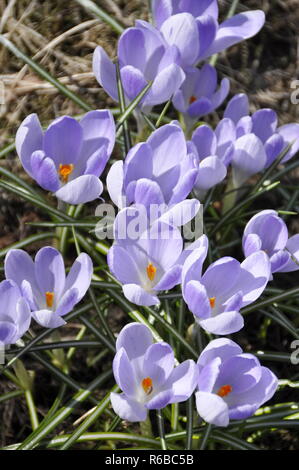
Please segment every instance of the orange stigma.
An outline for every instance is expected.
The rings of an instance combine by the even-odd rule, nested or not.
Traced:
[[[73,172],[74,168],[74,165],[72,164],[60,164],[59,167],[59,174],[60,178],[63,183],[67,183],[68,181],[69,175]]]
[[[53,307],[54,299],[54,292],[46,292],[45,295],[46,299],[46,303],[48,308],[52,308]]]
[[[189,104],[191,105],[192,104],[196,101],[197,101],[197,98],[193,95],[192,95],[189,100]]]
[[[156,273],[157,269],[152,263],[149,263],[146,270],[147,270],[147,275],[150,281],[153,281],[155,278]]]
[[[210,305],[212,309],[215,307],[216,297],[212,297],[208,300],[210,301]]]
[[[220,388],[217,393],[218,396],[223,397],[227,396],[228,394],[232,392],[232,386],[229,385],[225,385],[221,387]]]
[[[145,395],[149,395],[152,392],[153,388],[152,379],[149,377],[147,377],[143,379],[141,383],[144,391],[147,394]]]

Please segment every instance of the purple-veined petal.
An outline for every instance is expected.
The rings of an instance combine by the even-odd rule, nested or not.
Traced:
[[[103,190],[103,186],[99,178],[93,175],[82,175],[74,180],[70,181],[59,189],[55,194],[57,198],[67,203],[76,205],[77,204],[87,203],[96,199],[99,197]]]
[[[211,155],[215,155],[217,148],[217,139],[215,134],[210,127],[206,125],[203,125],[196,128],[192,135],[192,141],[196,147],[197,153],[200,161],[201,160]]]
[[[228,296],[228,294],[230,298],[232,289],[234,289],[239,275],[240,275],[240,263],[233,258],[229,257],[224,257],[211,264],[202,277],[202,283],[205,287],[209,296],[216,298],[216,302],[218,297],[224,298]]]
[[[145,405],[146,408],[151,410],[154,409],[161,409],[168,405],[171,401],[173,396],[173,393],[171,389],[167,389],[169,390],[164,390],[160,392],[156,395],[148,402]]]
[[[81,126],[74,118],[67,116],[62,116],[62,117],[55,119],[50,125],[46,131],[44,137],[44,145],[43,145],[46,156],[52,159],[58,168],[60,164],[75,164],[80,153],[83,137],[83,132]]]
[[[146,207],[150,207],[151,204],[159,205],[164,204],[164,198],[161,189],[157,183],[148,179],[142,178],[137,181],[135,188],[135,194],[134,201],[137,204],[142,204]]]
[[[202,419],[208,423],[213,424],[217,426],[223,427],[227,427],[229,423],[229,418],[228,407],[224,400],[220,397],[218,395],[207,392],[202,392],[200,391],[195,394],[196,400],[196,406],[198,413]]]
[[[23,250],[19,249],[10,249],[5,258],[4,266],[5,268],[5,277],[12,280],[21,288],[23,280],[26,279],[30,284],[36,296],[38,289],[35,277],[34,263],[29,254]]]
[[[140,357],[144,355],[149,346],[153,343],[153,337],[151,332],[149,328],[143,324],[137,323],[130,323],[125,326],[121,331],[116,341],[116,351],[123,347],[126,351],[130,360],[133,360]]]
[[[253,233],[249,233],[249,234],[244,236],[243,239],[242,243],[243,247],[243,251],[246,258],[247,257],[251,255],[251,254],[261,250],[262,245],[262,241],[258,234]]]
[[[190,117],[195,119],[203,116],[211,112],[212,110],[212,103],[210,98],[204,97],[200,97],[188,107],[187,111]]]
[[[226,311],[213,317],[202,320],[199,320],[199,323],[202,328],[211,333],[219,335],[225,335],[233,333],[241,330],[244,325],[244,321],[242,315],[237,311]]]
[[[222,181],[226,176],[227,172],[227,168],[217,156],[211,156],[202,160],[199,165],[197,178],[194,187],[199,190],[207,190],[211,188]]]
[[[30,159],[32,176],[42,188],[48,191],[54,192],[59,189],[60,185],[57,169],[53,160],[45,155],[45,154],[41,149],[32,153],[31,160]]]
[[[276,112],[271,109],[266,109],[259,110],[252,115],[252,121],[253,125],[252,132],[264,143],[271,137],[276,130],[278,120]]]
[[[127,65],[121,69],[121,79],[124,91],[129,100],[133,101],[137,96],[146,86],[147,82],[142,72],[136,68],[131,65]]]
[[[181,158],[185,156],[187,151],[185,137],[182,129],[173,123],[167,124],[161,127],[152,133],[147,142],[151,148],[153,153],[153,172],[155,176],[164,173],[174,166],[179,165]]]
[[[173,370],[174,366],[174,354],[172,348],[168,344],[163,342],[151,344],[147,350],[144,357],[143,367],[142,371],[144,378],[150,377],[153,383],[153,391],[158,390],[164,385]]]
[[[279,272],[286,267],[288,263],[290,260],[290,255],[287,251],[281,250],[279,250],[270,257],[271,269],[271,273]],[[299,266],[296,268],[299,269]]]
[[[0,344],[2,348],[2,344],[12,344],[18,340],[18,332],[17,327],[14,323],[10,321],[0,320]],[[14,339],[17,338],[16,340]]]
[[[200,369],[208,364],[212,360],[217,357],[220,357],[222,361],[223,361],[231,357],[242,353],[242,350],[240,346],[231,340],[227,338],[217,338],[219,339],[212,340],[201,353],[197,363]]]
[[[122,208],[122,202],[123,196],[122,192],[123,188],[123,181],[124,177],[123,168],[123,161],[116,161],[111,167],[107,175],[106,183],[108,192],[111,200],[117,207]]]
[[[180,265],[175,265],[168,270],[154,287],[155,291],[168,290],[172,289],[174,287],[179,284],[181,280],[181,276],[182,268]]]
[[[198,60],[205,56],[206,52],[212,44],[215,38],[217,32],[218,26],[217,17],[210,16],[205,14],[205,15],[198,17],[196,21],[198,30],[200,47],[199,48],[199,53],[197,59]]]
[[[76,288],[78,291],[78,301],[82,299],[90,285],[92,275],[93,271],[93,266],[91,258],[85,253],[81,253],[76,259],[71,268],[66,278],[65,287],[65,291],[69,289]]]
[[[117,352],[113,360],[113,371],[115,379],[118,385],[125,394],[129,397],[133,398],[136,393],[137,383],[137,378],[133,367],[131,363],[127,354],[126,350],[122,347]]]
[[[291,148],[282,160],[282,163],[284,163],[294,156],[298,151],[299,149],[299,124],[295,123],[291,123],[293,124],[288,124],[280,127],[277,129],[278,133],[282,136],[286,144],[292,144]]]
[[[233,401],[233,396],[236,394],[243,393],[256,385],[260,381],[262,372],[259,360],[254,356],[250,354],[246,354],[242,353],[242,354],[231,357],[224,361],[221,367],[220,373],[215,384],[215,389],[217,390],[224,385],[229,384],[232,388],[230,397]]]
[[[106,53],[102,47],[97,46],[94,52],[93,57],[93,72],[96,78],[99,83],[109,95],[113,99],[118,102],[118,96],[116,76],[116,70],[115,66]]]
[[[15,322],[17,326],[18,332],[18,339],[23,336],[23,335],[29,328],[31,321],[31,312],[29,306],[27,302],[24,298],[20,298],[17,302],[16,307],[16,315]]]
[[[179,89],[185,78],[185,74],[180,66],[176,64],[171,64],[158,73],[159,74],[155,77],[151,87],[145,96],[143,104],[145,106],[154,106],[165,102],[171,99],[175,92]]]
[[[162,215],[159,220],[168,224],[176,226],[182,226],[191,221],[197,214],[200,208],[200,202],[196,199],[188,199],[177,204],[173,206]]]
[[[235,149],[232,162],[233,168],[233,179],[235,187],[239,187],[241,185],[251,176],[261,171],[265,166],[267,161],[267,157],[261,140],[253,134],[248,134],[238,139],[235,143]]]
[[[90,155],[96,151],[102,144],[108,141],[107,150],[108,157],[110,156],[114,147],[115,141],[115,122],[111,110],[96,110],[86,113],[80,121],[80,124],[83,131],[83,136],[82,153]]]
[[[193,360],[187,360],[175,367],[170,375],[168,380],[168,384],[171,385],[173,395],[169,403],[175,403],[187,400],[192,394],[197,384],[198,374],[198,370],[196,365]]]
[[[199,247],[190,252],[185,261],[183,266],[182,275],[182,284],[183,288],[190,281],[194,279],[201,279],[202,268],[207,254],[208,246],[208,241],[205,235],[200,238],[200,242],[204,242]]]
[[[280,272],[290,272],[298,270],[299,268],[298,263],[299,265],[299,234],[293,235],[295,236],[290,237],[286,245],[287,252],[291,255],[291,258],[288,263],[281,268],[280,267]],[[293,260],[297,260],[297,264],[295,261]]]
[[[281,153],[286,146],[286,145],[283,138],[280,134],[277,133],[273,135],[266,141],[265,146],[265,150],[267,157],[266,168],[270,166],[274,161]]]
[[[236,95],[229,101],[229,102],[224,113],[224,118],[228,118],[230,119],[237,125],[239,121],[242,117],[250,115],[249,114],[249,103],[248,96],[245,94],[241,93]]]
[[[147,411],[144,405],[140,403],[129,398],[124,394],[111,393],[110,398],[113,409],[115,413],[123,419],[128,421],[135,422],[145,421],[147,417]]]
[[[40,310],[32,312],[32,316],[37,323],[46,328],[56,328],[65,325],[66,323],[61,316],[57,315],[51,310],[43,309],[45,310]]]
[[[211,393],[214,387],[217,380],[222,362],[220,357],[216,357],[213,359],[200,370],[198,378],[198,390],[203,392],[207,392]]]
[[[140,285],[134,284],[127,284],[123,286],[123,292],[126,298],[133,303],[137,305],[144,306],[149,306],[158,305],[160,302],[157,296],[150,293],[143,289]]]
[[[235,287],[236,290],[241,290],[243,293],[243,307],[255,301],[262,293],[266,287],[268,282],[271,271],[271,267],[269,259],[266,253],[262,251],[259,251],[252,254],[244,260],[241,264],[241,269],[237,284]]]
[[[205,319],[211,317],[211,309],[209,299],[205,287],[197,280],[191,280],[184,286],[183,295],[184,299],[187,304],[189,309],[197,318],[201,319]]]
[[[16,145],[16,149],[19,157],[25,170],[32,176],[30,159],[33,152],[37,150],[41,150],[43,147],[43,133],[37,114],[31,114],[27,116],[21,124],[17,131],[15,141]]]
[[[124,284],[140,284],[141,280],[140,272],[138,266],[138,260],[131,257],[128,251],[121,246],[115,245],[110,248],[107,256],[107,260],[109,268],[113,274],[118,280]]]
[[[37,253],[35,259],[35,276],[37,284],[41,293],[45,295],[48,292],[54,292],[54,301],[59,298],[64,289],[65,283],[65,268],[63,258],[60,252],[54,248],[49,246],[47,246],[40,249]],[[44,302],[44,309],[46,306],[46,296]]]
[[[66,291],[61,298],[58,304],[57,308],[55,312],[55,315],[63,316],[70,312],[71,312],[74,307],[79,301],[79,294],[78,289],[74,287]]]
[[[250,38],[258,33],[263,26],[265,21],[265,16],[264,11],[258,10],[238,14],[226,20],[219,27],[215,39],[202,58],[205,58],[222,51],[237,43]]]

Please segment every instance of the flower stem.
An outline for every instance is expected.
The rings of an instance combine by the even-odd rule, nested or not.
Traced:
[[[164,421],[161,410],[157,410],[157,418],[159,433],[161,445],[162,450],[167,450],[167,448],[165,436]]]

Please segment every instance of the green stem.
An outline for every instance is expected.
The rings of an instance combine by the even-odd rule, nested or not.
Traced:
[[[30,389],[26,389],[28,390],[25,390],[25,396],[28,409],[30,418],[31,426],[33,431],[37,429],[39,425],[39,422],[37,413],[33,397],[32,393]]]
[[[160,439],[161,445],[162,450],[167,450],[167,448],[165,436],[164,420],[162,415],[162,411],[161,410],[157,410],[157,420],[159,432]]]

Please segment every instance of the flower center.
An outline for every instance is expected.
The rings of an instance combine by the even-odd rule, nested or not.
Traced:
[[[146,395],[148,395],[152,392],[153,388],[153,386],[152,379],[149,377],[147,377],[143,379],[141,383],[144,391]]]
[[[218,396],[223,397],[227,396],[228,394],[232,392],[232,386],[228,385],[223,385],[225,386],[220,387],[217,393]]]
[[[54,299],[54,292],[49,292],[48,290],[45,294],[46,299],[46,303],[48,308],[52,308],[53,307]]]
[[[215,307],[216,297],[212,297],[208,300],[210,301],[210,305],[212,309]]]
[[[149,263],[146,269],[147,273],[147,275],[150,281],[153,281],[155,278],[156,273],[157,269],[152,263]]]
[[[70,175],[73,171],[74,169],[74,165],[72,164],[60,164],[59,167],[59,174],[60,178],[63,183],[67,183]]]
[[[192,95],[189,100],[189,104],[191,105],[192,104],[196,101],[197,101],[197,98],[193,95]]]

